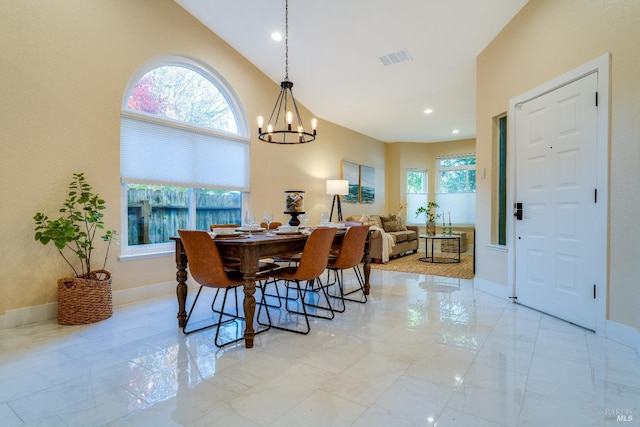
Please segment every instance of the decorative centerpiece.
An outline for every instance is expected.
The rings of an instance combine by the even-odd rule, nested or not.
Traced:
[[[285,209],[284,213],[293,216],[289,222],[290,225],[294,226],[298,226],[300,222],[297,216],[305,213],[304,208],[304,196],[305,192],[300,190],[284,190],[285,200]]]
[[[436,227],[435,220],[440,217],[440,214],[436,214],[435,209],[440,206],[435,202],[428,202],[427,207],[419,207],[416,211],[416,218],[421,214],[425,213],[426,221],[426,234],[430,236],[435,235],[435,229]]]

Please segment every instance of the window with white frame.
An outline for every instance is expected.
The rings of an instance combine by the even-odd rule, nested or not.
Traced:
[[[241,223],[243,194],[249,191],[249,167],[250,141],[245,115],[236,96],[221,76],[204,64],[185,57],[162,57],[143,65],[132,77],[123,98],[121,121],[121,139],[122,225],[123,255],[166,251],[173,247],[170,237],[177,236],[177,229],[195,229],[208,230],[210,223]]]
[[[436,202],[439,206],[438,211],[443,215],[440,219],[444,219],[447,224],[450,222],[454,225],[470,225],[475,224],[476,174],[476,159],[474,154],[440,157],[436,158],[436,177],[437,181]]]
[[[421,224],[425,221],[420,221],[416,216],[416,211],[419,207],[423,207],[427,206],[428,194],[428,179],[427,170],[423,169],[408,169],[406,175],[406,190],[407,188],[406,199],[407,204],[406,213],[406,224]]]

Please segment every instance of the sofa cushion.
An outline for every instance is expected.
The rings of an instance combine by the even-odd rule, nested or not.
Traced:
[[[417,240],[418,236],[418,235],[417,231],[407,229],[404,233],[406,234],[407,238],[407,240]]]
[[[401,231],[397,231],[395,232],[389,232],[388,234],[392,235],[395,239],[396,244],[397,243],[400,243],[406,241],[408,236],[407,236],[406,232]]]
[[[399,229],[397,221],[395,215],[390,215],[392,216],[383,217],[385,216],[381,217],[380,218],[382,222],[382,228],[383,228],[385,232],[395,232],[399,231]]]

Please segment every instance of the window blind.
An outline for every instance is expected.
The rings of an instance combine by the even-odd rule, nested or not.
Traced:
[[[443,213],[445,222],[448,226],[450,212],[452,224],[475,224],[476,204],[476,192],[471,192],[467,193],[436,193],[436,203],[440,206],[437,210],[438,213]],[[436,225],[441,225],[443,219],[442,216],[436,220]]]
[[[211,188],[250,191],[250,144],[248,140],[211,133],[186,126],[171,126],[157,121],[140,119],[123,114],[121,120],[121,178],[123,182],[183,186],[197,188]]]

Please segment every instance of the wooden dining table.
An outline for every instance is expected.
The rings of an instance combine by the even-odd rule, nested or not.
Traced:
[[[301,252],[309,235],[305,234],[269,235],[262,233],[252,233],[252,236],[241,236],[237,238],[216,238],[215,243],[223,259],[239,264],[239,269],[243,276],[244,282],[244,295],[243,306],[245,317],[245,324],[244,339],[246,348],[252,348],[255,334],[254,323],[256,301],[254,296],[256,288],[255,282],[261,259],[272,258]],[[186,320],[186,301],[188,289],[186,282],[188,277],[187,270],[188,260],[181,241],[179,237],[171,237],[175,242],[176,279],[178,283],[176,289],[178,305],[178,312],[177,316],[179,327],[184,327]],[[363,259],[364,265],[365,294],[369,295],[370,287],[369,279],[370,273],[370,259],[368,238]],[[339,229],[334,240],[334,245],[339,245],[347,229]]]

